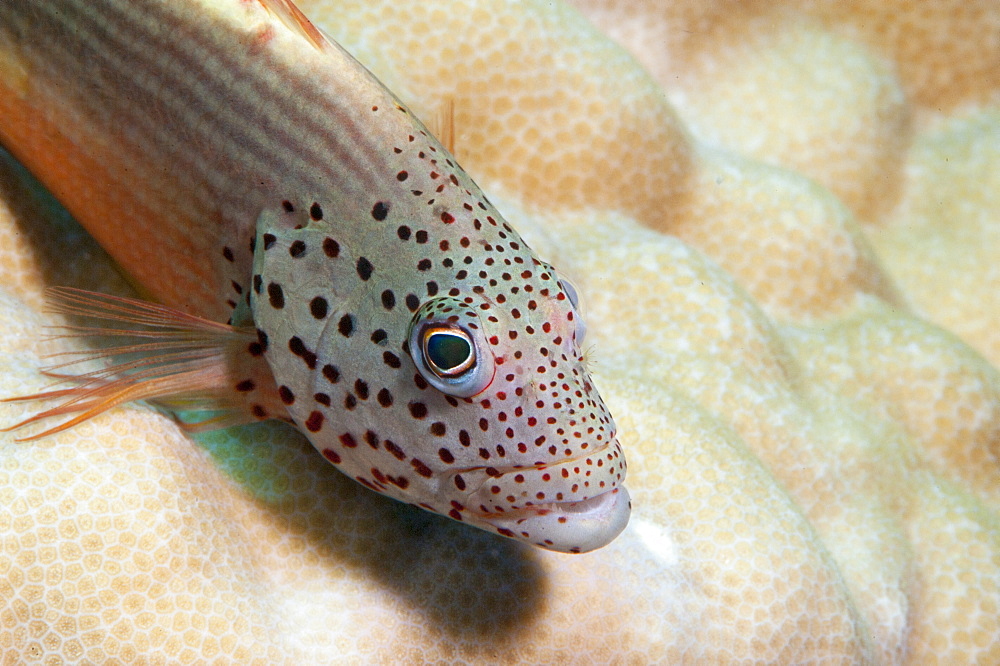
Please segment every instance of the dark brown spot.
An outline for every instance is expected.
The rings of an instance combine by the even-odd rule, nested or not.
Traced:
[[[388,366],[392,368],[397,369],[401,367],[401,362],[398,356],[388,350],[383,353],[383,362]]]
[[[334,464],[338,464],[342,461],[340,455],[331,449],[324,449],[321,454],[332,463]]]
[[[324,239],[322,246],[325,254],[331,258],[335,258],[339,256],[340,248],[339,243],[335,240],[329,237]]]
[[[411,463],[417,473],[422,476],[426,478],[431,478],[433,474],[432,470],[424,463],[418,459],[414,458]]]
[[[294,206],[289,200],[285,200],[281,202],[283,208],[286,213],[290,213],[294,212]]]
[[[390,310],[394,309],[395,303],[395,298],[394,294],[392,290],[387,289],[382,292],[381,297],[382,304],[385,309]]]
[[[327,363],[322,369],[322,374],[330,383],[335,384],[339,382],[340,376],[340,370],[335,366]]]
[[[384,448],[392,455],[399,460],[404,460],[406,457],[404,452],[400,448],[400,447],[390,440],[386,440],[383,444]]]
[[[317,202],[313,202],[309,209],[311,219],[318,221],[323,219],[323,211],[321,207]]]
[[[332,401],[329,395],[321,392],[316,392],[313,397],[316,402],[323,405],[327,406],[331,405]]]
[[[269,250],[273,246],[276,241],[276,237],[274,235],[266,232],[263,236],[264,246],[264,251]]]
[[[310,301],[310,312],[315,319],[321,319],[325,318],[328,312],[328,303],[323,297],[317,296]]]
[[[378,344],[382,344],[386,341],[387,337],[387,333],[382,329],[378,329],[373,332],[370,339],[373,343]]]
[[[443,437],[446,433],[446,425],[442,422],[434,422],[430,427],[430,433],[438,437]]]
[[[371,214],[373,218],[377,221],[382,221],[386,219],[389,210],[387,205],[383,202],[380,201],[375,203],[372,209]]]
[[[397,235],[400,239],[404,241],[409,239],[411,235],[411,229],[407,226],[404,225],[397,228]]]
[[[422,419],[426,417],[428,412],[426,405],[422,403],[418,402],[411,402],[408,406],[410,412],[413,417],[417,419]]]
[[[289,247],[289,252],[290,256],[294,258],[298,258],[304,254],[306,250],[306,246],[304,242],[300,240],[295,240]]]
[[[338,322],[338,330],[342,336],[349,337],[353,334],[354,326],[353,316],[349,314],[344,314]]]
[[[405,301],[407,307],[411,312],[415,312],[419,307],[420,303],[418,297],[414,294],[411,293],[406,296]]]
[[[359,399],[367,400],[369,396],[369,388],[367,383],[360,379],[357,379],[354,385],[354,390]]]
[[[289,405],[294,404],[295,398],[294,393],[286,386],[283,385],[278,388],[279,397],[284,404]]]
[[[311,432],[317,432],[322,429],[325,416],[319,411],[312,411],[306,420],[305,423],[306,428]]]
[[[248,392],[253,391],[256,387],[254,382],[250,379],[246,379],[239,382],[235,385],[235,390],[239,392]]]
[[[396,176],[397,180],[401,182],[405,181],[408,177],[408,175],[407,171],[403,170],[398,172]]]
[[[356,268],[359,276],[363,281],[369,280],[373,271],[373,266],[367,258],[363,257],[358,259]]]
[[[279,284],[273,282],[268,284],[267,289],[270,305],[276,309],[281,309],[285,306],[283,291]]]
[[[258,343],[261,349],[261,352],[266,351],[269,343],[267,334],[261,329],[256,329],[258,339]]]
[[[229,262],[234,262],[234,256],[231,249],[227,246],[225,246],[222,251],[224,258]]]
[[[315,353],[307,349],[301,339],[294,335],[289,341],[288,346],[290,351],[294,354],[301,357],[310,369],[314,369],[317,361],[317,357]]]
[[[354,437],[349,433],[344,433],[339,436],[339,439],[345,448],[353,448],[357,447],[357,443]]]
[[[420,271],[425,271],[429,270],[432,266],[431,260],[427,258],[422,258],[417,264],[417,269]]]
[[[446,212],[442,212],[440,217],[443,223],[448,224],[452,224],[456,219],[450,213]]]
[[[386,408],[390,407],[393,403],[393,399],[390,391],[386,388],[382,388],[377,394],[377,400],[382,407]]]

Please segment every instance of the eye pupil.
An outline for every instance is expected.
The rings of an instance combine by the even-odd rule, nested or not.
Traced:
[[[425,357],[434,369],[445,375],[456,375],[463,372],[473,365],[473,351],[471,343],[464,337],[451,332],[432,332],[425,338]]]

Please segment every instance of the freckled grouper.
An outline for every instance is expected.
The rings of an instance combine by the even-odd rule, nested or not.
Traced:
[[[329,462],[370,489],[477,527],[560,552],[585,552],[608,544],[627,524],[631,504],[623,484],[626,468],[613,421],[585,369],[581,349],[584,329],[573,288],[531,251],[444,148],[408,109],[342,48],[326,38],[287,0],[4,0],[0,5],[0,140],[54,192],[155,303],[66,289],[53,290],[56,311],[105,321],[76,331],[118,341],[88,358],[109,358],[107,369],[81,376],[76,387],[22,398],[63,398],[65,402],[14,427],[68,413],[73,418],[36,436],[61,431],[124,401],[147,399],[172,402],[208,399],[226,412],[207,426],[279,418],[300,429]]]

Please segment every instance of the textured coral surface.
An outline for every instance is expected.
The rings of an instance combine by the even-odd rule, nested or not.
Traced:
[[[295,431],[275,425],[244,427],[191,439],[168,418],[142,406],[124,407],[68,433],[32,443],[0,442],[0,648],[9,662],[313,663],[334,661],[627,662],[999,663],[1000,655],[1000,113],[1000,11],[995,2],[659,2],[441,1],[411,3],[311,0],[303,8],[427,119],[453,103],[457,156],[540,253],[576,280],[585,297],[597,383],[617,419],[629,463],[633,521],[618,540],[592,555],[568,556],[535,550],[381,498],[338,474]],[[127,288],[104,255],[8,158],[0,163],[0,394],[37,390],[43,286],[66,284],[123,293]],[[11,423],[31,407],[0,406],[0,420]]]

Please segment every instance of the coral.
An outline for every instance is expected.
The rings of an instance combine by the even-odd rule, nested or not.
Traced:
[[[59,654],[65,661],[376,662],[721,662],[996,663],[1000,653],[1000,296],[1000,12],[993,3],[757,2],[507,2],[475,0],[405,3],[311,0],[302,7],[426,119],[453,103],[457,156],[539,253],[574,279],[584,296],[596,380],[617,421],[628,459],[634,518],[619,540],[591,555],[569,556],[531,549],[379,497],[337,473],[295,431],[272,424],[226,430],[191,439],[168,417],[142,406],[125,406],[69,432],[34,443],[0,443],[0,649],[24,659]],[[0,162],[0,307],[3,325],[0,394],[13,395],[37,390],[43,286],[67,284],[122,293],[126,288],[106,257],[11,160]],[[7,404],[0,419],[11,423],[30,408]]]

